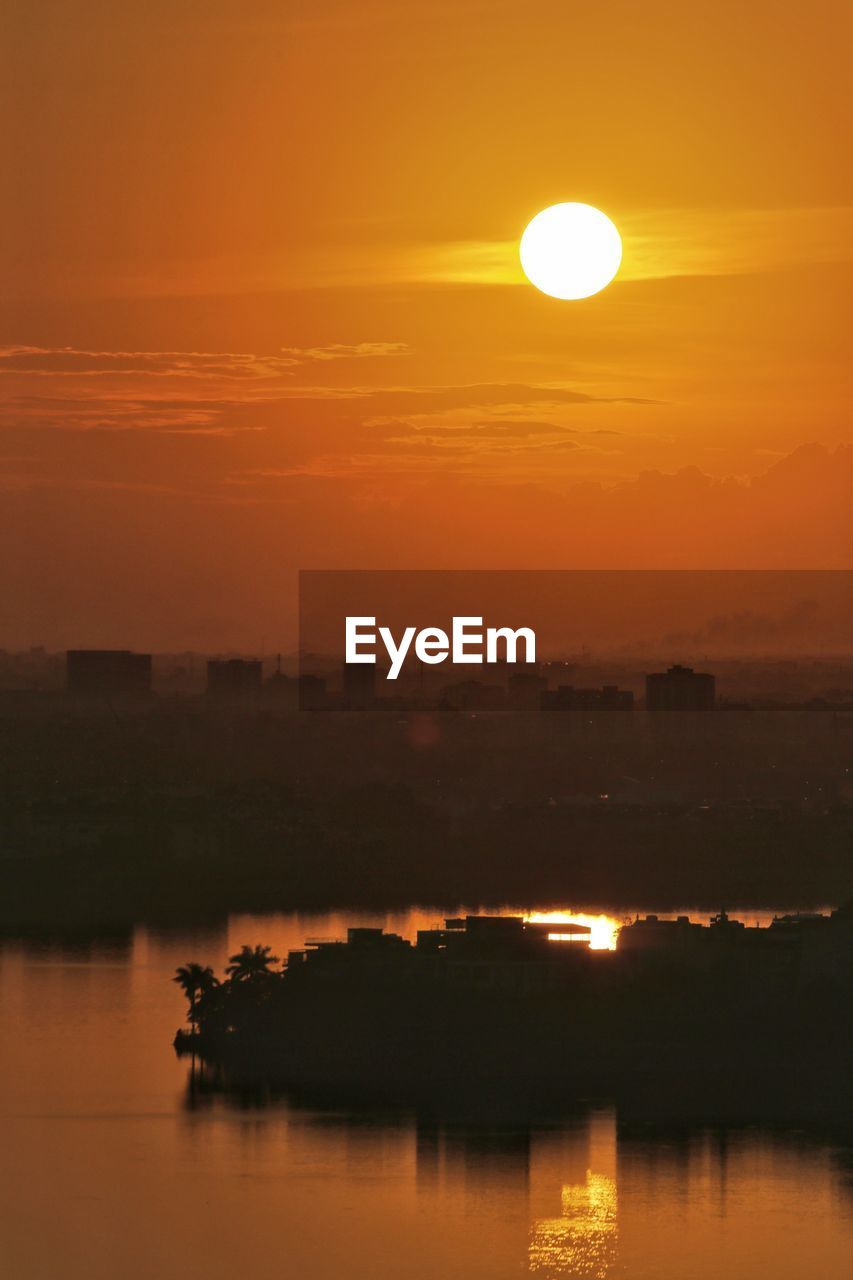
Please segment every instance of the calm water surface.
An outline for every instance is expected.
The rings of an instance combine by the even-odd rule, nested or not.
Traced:
[[[410,935],[433,918],[413,913],[404,916],[236,917],[219,931],[171,933],[139,928],[127,939],[74,946],[5,942],[0,951],[0,1273],[13,1280],[164,1280],[181,1277],[324,1280],[507,1280],[518,1277],[629,1277],[634,1280],[848,1279],[853,1251],[853,1152],[838,1143],[793,1131],[698,1129],[676,1133],[630,1128],[606,1105],[588,1108],[556,1127],[435,1124],[406,1113],[382,1116],[316,1109],[288,1101],[259,1105],[189,1095],[187,1063],[175,1060],[170,1041],[184,1009],[181,993],[169,981],[176,965],[192,958],[219,966],[241,942],[271,941],[280,956],[309,936],[337,936],[351,923],[380,923]]]

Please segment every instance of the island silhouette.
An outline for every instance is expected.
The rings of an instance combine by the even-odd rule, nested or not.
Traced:
[[[621,928],[615,950],[591,950],[588,927],[531,921],[519,916],[472,915],[445,920],[443,927],[419,931],[415,942],[378,928],[349,928],[346,940],[312,939],[281,964],[268,946],[242,946],[219,979],[209,967],[187,963],[174,977],[188,997],[187,1026],[175,1035],[176,1051],[198,1059],[223,1080],[265,1081],[277,1086],[329,1092],[370,1101],[391,1097],[437,1103],[482,1097],[551,1100],[604,1095],[654,1109],[738,1114],[747,1119],[770,1109],[788,1117],[850,1118],[851,998],[853,991],[853,903],[832,912],[777,916],[768,927],[748,926],[721,911],[706,924],[648,914]]]

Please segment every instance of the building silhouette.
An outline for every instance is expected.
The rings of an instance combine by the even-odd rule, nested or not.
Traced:
[[[301,673],[297,679],[297,704],[300,711],[313,711],[325,709],[328,704],[327,683],[324,678],[312,673]]]
[[[125,650],[78,649],[66,651],[66,687],[69,693],[88,696],[119,696],[147,694],[151,692],[152,656]]]
[[[517,711],[538,711],[542,704],[542,698],[547,690],[547,677],[536,672],[527,672],[521,671],[510,674],[507,684],[508,701],[511,708]]]
[[[281,655],[277,654],[276,669],[262,684],[262,696],[265,703],[278,710],[296,710],[298,703],[298,684],[297,679],[286,674],[282,669]]]
[[[672,711],[707,711],[715,709],[715,678],[712,674],[695,672],[692,668],[675,664],[663,673],[654,673],[646,676],[646,704],[649,712]]]
[[[372,707],[376,699],[376,673],[377,669],[375,664],[343,663],[343,702],[346,709],[353,710],[362,710]]]
[[[207,694],[215,696],[238,698],[253,697],[260,692],[262,680],[262,664],[260,660],[235,659],[216,659],[207,661]]]

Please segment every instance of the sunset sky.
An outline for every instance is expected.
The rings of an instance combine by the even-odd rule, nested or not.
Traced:
[[[853,107],[849,85],[853,14],[848,1],[715,3],[432,0],[8,0],[0,58],[5,196],[0,213],[0,542],[1,646],[81,644],[252,649],[292,644],[296,570],[323,567],[839,567],[853,564],[853,434],[849,421],[853,279]],[[609,289],[583,302],[556,302],[527,285],[517,263],[518,236],[538,209],[571,199],[604,209],[623,233],[624,267]]]

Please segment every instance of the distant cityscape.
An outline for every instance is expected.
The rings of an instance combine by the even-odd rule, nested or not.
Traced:
[[[309,672],[290,677],[278,667],[266,680],[260,659],[229,658],[206,660],[206,694],[210,697],[240,700],[266,698],[301,709],[337,708],[343,710],[364,710],[384,706],[399,706],[403,697],[378,695],[376,665],[342,664],[339,689],[331,689],[329,679]],[[463,711],[633,711],[634,693],[611,684],[589,689],[561,683],[550,689],[548,663],[533,672],[514,670],[504,664],[506,682],[489,682],[467,679],[443,685],[435,698],[427,699],[451,709]],[[66,690],[70,695],[131,697],[152,693],[152,655],[123,650],[92,650],[69,650],[66,654]],[[676,663],[666,671],[646,675],[646,705],[649,711],[712,711],[716,704],[716,677]]]
[[[116,699],[131,703],[167,693],[194,693],[220,705],[255,706],[282,711],[395,711],[425,708],[468,714],[511,713],[578,713],[631,715],[639,704],[649,713],[702,713],[749,708],[741,692],[732,698],[718,695],[717,674],[673,661],[665,669],[640,673],[641,689],[622,687],[619,683],[581,684],[585,672],[582,664],[563,661],[541,661],[532,669],[503,663],[489,670],[486,680],[463,678],[441,682],[414,678],[390,689],[376,666],[313,661],[298,672],[285,672],[280,655],[270,671],[261,658],[234,657],[196,658],[194,688],[178,686],[173,676],[164,689],[157,689],[154,655],[122,649],[69,649],[62,655],[52,655],[48,679],[3,681],[0,667],[0,692],[63,692],[74,700]],[[809,697],[774,697],[777,702],[825,704],[848,710],[853,704],[853,689],[843,685]],[[65,669],[57,672],[57,658]]]

